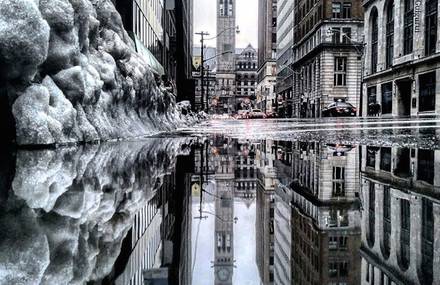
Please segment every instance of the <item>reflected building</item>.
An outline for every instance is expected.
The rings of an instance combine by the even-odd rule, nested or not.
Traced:
[[[360,214],[358,198],[358,149],[350,146],[338,145],[327,145],[315,142],[295,142],[292,147],[293,182],[289,185],[292,190],[292,215],[291,219],[292,237],[292,284],[359,284],[360,268],[359,248],[360,244]]]
[[[289,185],[292,179],[292,142],[275,142],[276,158],[275,164],[278,179],[280,183],[275,190],[274,228],[274,284],[286,285],[292,283],[292,270],[291,266],[292,244],[292,231],[291,225],[292,211],[291,204],[293,192],[291,188],[282,185]]]
[[[213,262],[216,285],[223,285],[232,284],[234,267],[234,238],[233,234],[234,216],[234,159],[235,149],[233,141],[229,138],[217,137],[213,143],[215,150],[213,159],[215,171],[216,198],[215,201],[215,219],[214,260]]]
[[[256,219],[256,259],[261,281],[264,284],[273,284],[274,280],[274,227],[275,189],[278,182],[276,172],[274,166],[275,158],[275,149],[274,142],[270,140],[265,140],[257,149],[256,155],[257,167],[257,185],[256,198],[257,202]]]
[[[235,156],[234,174],[235,180],[235,197],[247,200],[245,204],[249,207],[252,202],[255,198],[255,196],[257,185],[257,173],[255,160],[256,158],[256,144],[245,141],[238,141],[236,147],[237,150]]]
[[[362,245],[361,249],[362,263],[362,284],[437,284],[440,279],[440,272],[433,270],[440,267],[440,251],[438,250],[440,241],[440,205],[439,201],[440,169],[440,151],[391,147],[371,147],[363,146],[362,151],[361,185],[363,195],[362,234]]]

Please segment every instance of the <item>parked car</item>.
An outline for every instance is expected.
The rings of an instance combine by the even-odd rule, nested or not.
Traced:
[[[356,112],[357,110],[354,106],[349,103],[343,102],[335,102],[328,105],[328,106],[323,109],[322,114],[323,117],[328,117],[347,116],[356,116]]]
[[[254,119],[259,119],[266,118],[266,115],[259,109],[253,109],[249,114],[249,118]]]
[[[278,118],[278,114],[276,112],[272,112],[268,111],[270,112],[266,112],[266,118]]]
[[[233,116],[237,119],[247,119],[249,115],[249,110],[239,110],[238,109],[237,114],[236,114]]]

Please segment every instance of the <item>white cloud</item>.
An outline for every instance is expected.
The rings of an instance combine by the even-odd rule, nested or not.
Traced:
[[[241,48],[246,47],[250,42],[256,49],[257,45],[258,23],[258,0],[236,0],[237,14],[237,24],[240,28],[240,32],[237,36],[236,41],[236,47]],[[202,31],[209,32],[210,35],[215,36],[216,34],[216,0],[194,0],[194,32],[198,32]],[[200,36],[194,34],[194,45],[200,45]],[[210,46],[215,46],[216,43],[214,39],[206,44]]]

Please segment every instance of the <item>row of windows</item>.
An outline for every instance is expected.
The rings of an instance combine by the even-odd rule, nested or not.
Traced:
[[[347,19],[351,18],[351,14],[352,4],[351,2],[338,2],[334,1],[332,4],[332,18],[340,18]]]
[[[236,64],[236,68],[239,69],[251,69],[255,70],[257,68],[256,63],[243,63],[239,62],[241,63]]]
[[[419,112],[435,111],[436,99],[436,71],[428,73],[419,75],[419,104],[418,108]],[[393,109],[393,82],[388,82],[381,85],[381,114],[391,114]],[[377,86],[372,86],[367,89],[367,100],[368,104],[374,104],[379,103],[377,99]],[[374,115],[371,111],[368,115]]]
[[[425,55],[428,56],[435,53],[437,40],[437,20],[438,0],[427,0],[425,7]],[[392,0],[388,2],[386,7],[385,20],[386,25],[385,30],[385,62],[386,68],[390,68],[393,64],[394,50],[394,24],[395,8],[394,1]],[[406,55],[413,52],[414,30],[414,0],[404,0],[403,15],[404,15],[403,28],[403,54]],[[378,54],[378,24],[378,11],[376,7],[374,7],[371,12],[370,18],[371,28],[371,73],[377,72]]]

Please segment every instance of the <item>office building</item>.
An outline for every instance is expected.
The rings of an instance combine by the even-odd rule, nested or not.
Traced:
[[[355,108],[360,109],[361,71],[362,67],[363,17],[362,4],[360,0],[347,1],[313,0],[295,0],[294,5],[294,38],[292,67],[294,74],[294,80],[292,106],[293,117],[308,118],[321,117],[323,109],[336,101],[342,101],[352,104]]]
[[[293,62],[292,52],[293,42],[293,19],[294,21],[293,13],[294,1],[286,0],[278,0],[277,5],[277,74],[276,95],[279,99],[276,104],[277,112],[280,117],[291,117],[292,113],[293,83],[293,74],[291,65]]]
[[[276,108],[275,88],[276,80],[276,62],[277,40],[276,36],[277,28],[277,0],[259,0],[258,15],[258,68],[256,96],[256,106],[264,112],[273,112]]]

